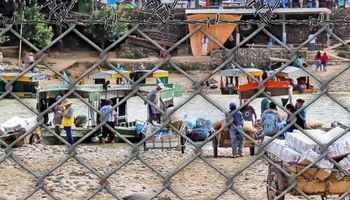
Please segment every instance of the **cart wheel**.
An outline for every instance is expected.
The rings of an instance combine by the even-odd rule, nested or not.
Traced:
[[[218,140],[216,136],[214,137],[213,138],[213,142],[212,140],[213,144],[213,149],[214,157],[217,157],[218,155]]]
[[[30,138],[30,144],[37,144],[41,142],[40,137],[39,135],[35,133],[36,134],[32,134],[32,136]]]
[[[251,157],[252,156],[256,155],[255,154],[255,146],[254,145],[251,147],[249,147]]]
[[[275,167],[271,165],[269,168],[267,180],[267,185],[268,183],[267,190],[267,196],[268,200],[272,200],[277,199],[275,198],[281,194],[281,193],[285,188],[285,178],[279,170]],[[286,198],[283,196],[278,200],[283,200]]]

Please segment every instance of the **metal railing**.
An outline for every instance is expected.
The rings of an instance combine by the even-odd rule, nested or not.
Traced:
[[[128,164],[131,160],[138,159],[155,173],[163,179],[163,187],[151,196],[150,199],[157,196],[166,190],[171,192],[180,199],[186,199],[172,186],[172,178],[195,160],[201,160],[226,179],[226,183],[212,199],[220,199],[225,192],[231,191],[242,199],[249,199],[235,187],[235,179],[259,160],[264,160],[282,172],[290,181],[288,188],[281,192],[277,200],[292,190],[295,190],[306,199],[311,198],[296,187],[296,178],[323,158],[327,158],[338,167],[338,163],[327,155],[327,148],[345,133],[349,128],[328,144],[323,145],[315,138],[296,124],[295,116],[303,109],[308,107],[320,98],[326,96],[333,100],[335,104],[345,108],[328,90],[328,84],[349,69],[350,65],[331,77],[326,81],[322,81],[303,67],[301,67],[308,75],[321,84],[320,92],[301,109],[292,114],[279,103],[266,94],[264,84],[274,76],[294,61],[300,49],[309,43],[311,39],[305,41],[295,48],[290,48],[268,31],[265,25],[259,25],[257,29],[232,49],[225,49],[226,57],[224,61],[201,80],[197,80],[172,61],[170,53],[196,33],[200,32],[204,34],[213,42],[219,46],[223,46],[201,28],[202,23],[198,23],[194,31],[189,33],[167,50],[163,48],[140,29],[138,24],[133,24],[129,31],[103,50],[77,29],[77,23],[71,22],[64,32],[43,49],[39,49],[21,35],[11,26],[3,30],[0,35],[11,33],[36,52],[38,59],[14,79],[8,82],[0,76],[0,81],[4,82],[6,91],[0,97],[0,101],[9,95],[37,115],[37,124],[9,145],[0,139],[0,144],[5,147],[4,154],[0,159],[0,164],[7,160],[11,160],[18,164],[23,169],[35,177],[36,185],[23,198],[28,199],[39,190],[44,191],[51,199],[59,199],[46,186],[44,180],[57,169],[72,159],[76,161],[99,179],[101,184],[85,198],[92,199],[99,193],[104,190],[117,199],[123,199],[120,195],[110,187],[107,180],[120,169]],[[166,55],[164,59],[138,80],[134,81],[120,72],[120,74],[132,84],[133,90],[121,101],[112,107],[116,108],[133,96],[137,96],[149,104],[155,105],[139,93],[139,83],[152,73],[166,64],[171,66],[186,77],[193,83],[195,91],[169,113],[159,110],[166,120],[159,129],[168,126],[188,141],[188,145],[194,146],[194,154],[174,170],[166,176],[146,161],[140,154],[140,148],[151,135],[146,137],[138,143],[134,144],[107,124],[101,112],[88,102],[76,92],[76,84],[100,65],[104,64],[119,73],[114,66],[107,59],[107,53],[133,33],[137,33],[141,35]],[[203,154],[202,148],[215,137],[232,122],[232,115],[256,98],[261,94],[265,95],[282,110],[290,115],[293,122],[271,138],[275,139],[291,126],[295,126],[302,132],[322,147],[322,154],[317,161],[311,163],[298,173],[293,175],[277,164],[266,155],[265,148],[272,140],[265,144],[260,143],[245,133],[241,132],[246,138],[251,140],[259,149],[259,153],[247,163],[241,166],[237,173],[227,174]],[[281,69],[264,80],[260,81],[250,74],[246,73],[243,69],[234,59],[234,53],[256,35],[262,32],[273,38],[289,52],[290,61],[283,65]],[[43,122],[43,116],[49,112],[57,105],[72,94],[74,96],[101,116],[100,123],[81,139],[72,145],[66,142],[63,138],[52,131]],[[44,112],[38,112],[12,91],[14,82],[30,71],[39,63],[43,63],[46,67],[61,79],[70,83],[69,91],[61,99],[50,106]],[[225,68],[230,62],[253,80],[259,83],[258,91],[245,103],[241,105],[233,112],[229,113],[201,90],[203,83],[220,70]],[[182,131],[170,124],[170,116],[196,96],[201,96],[216,108],[227,115],[227,120],[223,126],[204,141],[199,143],[194,142]],[[46,129],[68,147],[64,158],[40,176],[25,164],[13,153],[15,144],[30,134],[38,127]],[[97,171],[85,161],[77,156],[76,148],[86,139],[104,125],[130,146],[131,152],[123,162],[110,168],[108,172],[103,174]],[[99,60],[91,67],[80,74],[78,78],[73,81],[68,80],[54,67],[44,60],[47,56],[46,51],[69,34],[73,33],[94,48],[99,54]],[[336,40],[348,47],[347,43],[328,29],[332,21],[326,21],[321,24],[321,28],[316,32],[315,37],[326,31]],[[272,26],[289,22],[279,20],[277,23],[272,22]],[[294,20],[292,24],[305,24],[305,21]],[[338,199],[344,198],[350,194],[350,189]],[[231,23],[251,23],[251,21],[237,21]],[[190,23],[190,21],[180,22],[182,24]],[[342,170],[349,177],[349,172]],[[252,187],[250,184],[243,187]],[[219,24],[231,22],[218,22]]]

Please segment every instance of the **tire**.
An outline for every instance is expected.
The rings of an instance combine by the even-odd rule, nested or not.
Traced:
[[[267,199],[269,200],[273,200],[278,196],[287,188],[286,185],[286,177],[275,167],[271,165],[270,164],[268,173],[267,182],[268,186],[267,187]],[[278,199],[280,200],[284,200],[285,199],[285,195]],[[275,190],[275,191],[273,190],[274,188]]]
[[[250,152],[250,156],[254,156],[255,154],[255,146],[254,145],[251,147],[249,147]]]
[[[216,136],[214,137],[213,138],[213,142],[212,140],[213,144],[213,151],[214,157],[218,157],[218,140]]]
[[[36,134],[33,134],[31,135],[29,143],[32,144],[36,144],[41,143],[41,139],[39,135],[35,133]]]

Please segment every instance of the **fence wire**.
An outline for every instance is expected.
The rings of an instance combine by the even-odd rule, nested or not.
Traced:
[[[200,160],[224,177],[226,185],[214,195],[213,199],[220,199],[226,192],[231,191],[242,199],[248,199],[244,193],[240,192],[235,184],[235,179],[259,160],[264,160],[273,168],[278,170],[289,180],[286,188],[281,191],[276,191],[276,199],[283,199],[285,195],[292,191],[296,191],[301,196],[308,200],[312,198],[297,188],[297,178],[323,158],[327,158],[347,176],[350,176],[349,172],[341,168],[335,160],[327,155],[328,147],[350,130],[349,128],[325,145],[296,124],[296,115],[322,97],[327,96],[334,102],[349,112],[347,108],[328,91],[329,83],[349,69],[350,65],[326,81],[322,81],[316,76],[308,71],[305,67],[301,67],[305,73],[321,84],[320,92],[311,100],[296,112],[291,113],[281,104],[275,100],[265,92],[265,83],[292,63],[301,49],[314,38],[309,38],[295,48],[288,46],[267,30],[266,26],[255,21],[220,21],[216,24],[228,23],[245,24],[258,24],[257,29],[232,49],[227,49],[211,35],[200,28],[206,21],[196,21],[183,20],[174,23],[183,24],[196,24],[196,28],[168,49],[165,49],[140,29],[140,25],[147,22],[135,23],[123,36],[104,49],[101,48],[76,28],[80,25],[85,21],[71,21],[65,31],[44,48],[40,49],[23,37],[10,26],[2,30],[0,36],[8,33],[12,34],[35,51],[38,59],[27,68],[20,73],[13,80],[9,81],[0,76],[0,80],[6,84],[6,91],[0,97],[0,101],[9,95],[37,115],[37,124],[10,144],[0,140],[0,144],[5,147],[5,154],[0,160],[0,164],[10,159],[36,178],[36,186],[23,198],[29,200],[39,189],[53,199],[58,199],[45,185],[44,180],[56,170],[66,164],[69,160],[73,159],[83,166],[100,180],[100,185],[85,199],[92,199],[101,192],[105,191],[117,199],[122,199],[120,194],[109,186],[108,179],[122,168],[129,164],[133,160],[137,159],[145,165],[153,172],[163,179],[163,186],[149,198],[155,198],[165,191],[169,191],[181,200],[186,198],[171,185],[173,178],[196,160]],[[118,73],[132,84],[132,91],[124,99],[113,106],[114,110],[132,97],[137,96],[149,104],[156,107],[165,117],[164,121],[159,128],[136,144],[131,142],[106,123],[106,114],[104,115],[76,91],[76,85],[103,63],[111,69]],[[244,132],[240,131],[246,138],[252,141],[259,150],[257,155],[251,159],[249,163],[241,166],[240,170],[233,174],[227,174],[203,154],[202,148],[209,143],[231,124],[233,115],[254,100],[261,94],[268,98],[282,110],[291,116],[292,122],[267,142],[263,144]],[[61,137],[44,124],[44,115],[49,113],[54,107],[62,102],[72,94],[88,107],[101,116],[99,124],[71,146]],[[235,59],[235,52],[259,33],[264,33],[273,39],[289,52],[289,61],[283,65],[281,69],[264,80],[258,80],[252,75],[245,72],[243,67],[238,64]],[[139,88],[142,81],[166,64],[168,64],[191,81],[194,85],[195,91],[170,112],[165,112],[157,107],[140,93]],[[315,161],[309,164],[296,174],[291,174],[267,155],[266,146],[293,125],[315,142],[322,148],[322,155]],[[111,63],[107,59],[109,51],[113,49],[133,33],[137,33],[151,43],[158,49],[165,52],[165,58],[148,72],[135,82],[121,72]],[[61,79],[69,83],[69,89],[63,97],[40,113],[13,92],[13,83],[33,69],[38,63],[43,63],[47,69],[51,71]],[[248,101],[242,104],[233,112],[228,112],[213,99],[202,91],[202,85],[215,74],[230,64],[232,64],[253,80],[259,83],[258,90]],[[140,155],[140,150],[146,140],[150,139],[156,132],[165,127],[169,127],[194,147],[194,154],[169,174],[165,175],[155,168]],[[222,127],[210,135],[205,141],[198,143],[192,141],[183,130],[179,130],[170,123],[170,116],[197,96],[202,97],[228,117]],[[172,61],[170,53],[196,33],[202,33],[211,41],[225,50],[225,60],[205,77],[200,80],[193,77]],[[120,164],[111,168],[105,174],[97,171],[85,161],[77,156],[76,148],[87,138],[103,126],[107,126],[112,131],[132,149],[131,154]],[[71,33],[75,34],[99,52],[99,58],[92,67],[82,73],[73,81],[67,80],[65,76],[45,61],[47,50]],[[68,147],[65,158],[53,166],[43,174],[39,175],[32,170],[13,153],[14,147],[23,139],[40,127],[48,131]],[[319,24],[320,28],[313,37],[317,37],[323,33],[328,33],[334,39],[349,48],[345,41],[329,30],[329,25],[350,23],[346,21],[325,21]],[[303,20],[281,20],[272,22],[270,26],[278,26],[282,24],[306,25],[310,22]],[[347,192],[337,198],[344,199],[350,195],[350,187]],[[98,23],[86,21],[86,26]]]

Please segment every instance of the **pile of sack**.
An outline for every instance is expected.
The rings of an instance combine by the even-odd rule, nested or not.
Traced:
[[[294,132],[286,134],[285,140],[276,139],[266,146],[266,150],[288,164],[295,164],[303,166],[306,166],[316,161],[321,157],[322,151],[322,147],[299,130],[295,130]],[[331,158],[337,161],[340,166],[345,170],[350,171],[350,132],[344,133],[345,130],[339,127],[335,127],[327,132],[317,129],[304,130],[314,138],[323,146],[331,142],[340,135],[343,135],[331,144],[327,149],[327,155]],[[331,173],[333,168],[335,167],[333,162],[330,162],[326,157],[319,160],[314,166],[320,169],[320,174],[316,178],[323,180],[327,178]],[[269,136],[264,138],[264,144],[270,140]]]

